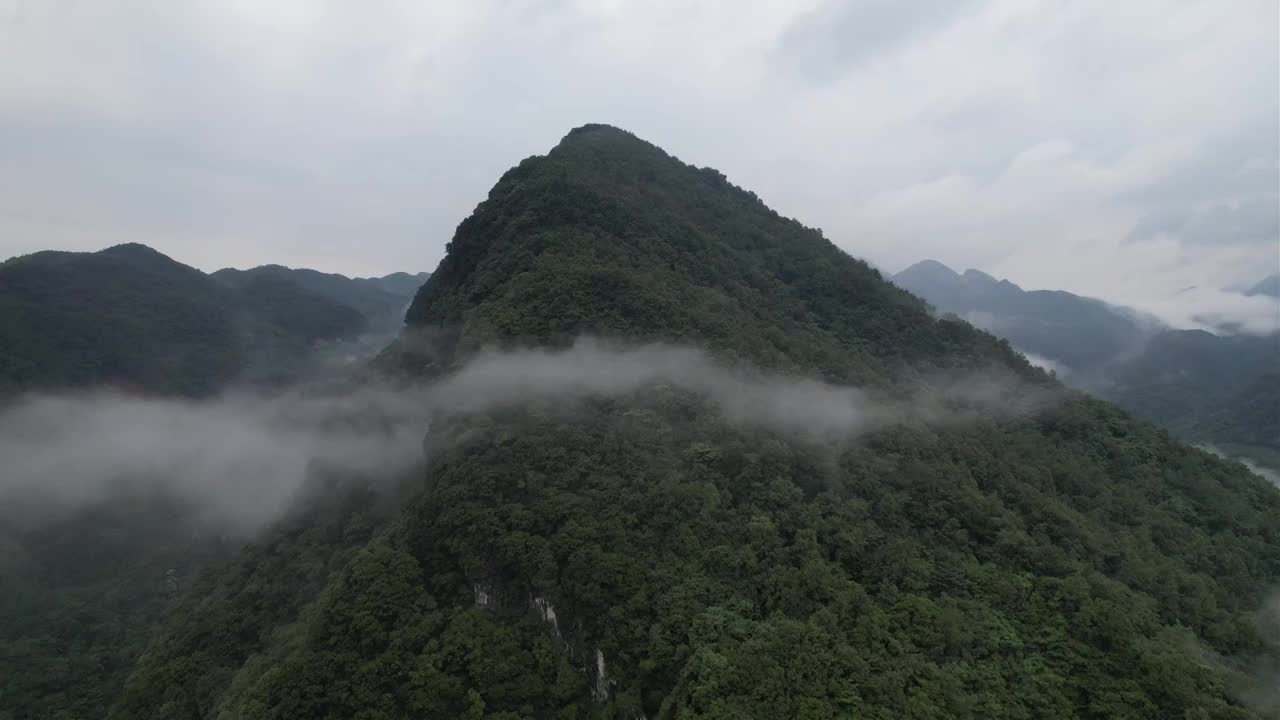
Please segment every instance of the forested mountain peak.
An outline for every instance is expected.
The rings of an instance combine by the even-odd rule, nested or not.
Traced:
[[[934,319],[927,306],[802,224],[782,217],[711,169],[697,169],[614,127],[586,126],[506,173],[458,229],[441,264],[412,302],[407,337],[425,338],[439,353],[421,375],[446,384],[493,359],[483,348],[538,345],[538,353],[510,355],[492,379],[506,388],[587,373],[594,388],[645,363],[624,348],[649,342],[707,350],[716,364],[676,364],[629,392],[436,415],[428,433],[424,476],[389,520],[362,507],[329,512],[313,530],[286,524],[187,599],[134,670],[112,717],[287,717],[706,717],[1069,717],[1262,716],[1238,700],[1247,661],[1280,651],[1250,618],[1280,576],[1280,493],[1242,469],[1185,446],[1106,405],[1061,389],[994,338],[954,319]],[[914,387],[941,372],[962,383],[994,368],[1013,395],[1047,388],[1057,400],[1030,415],[995,407],[946,421],[906,421],[828,446],[775,426],[756,427],[689,385],[692,374],[743,392],[763,367],[765,393],[806,387],[805,400],[781,402],[788,419],[852,388]],[[610,338],[624,349],[595,367],[580,353],[564,367],[557,352],[585,336]],[[910,393],[887,392],[887,403],[910,404]],[[494,393],[493,383],[478,383],[471,395]]]
[[[1014,298],[1024,292],[1019,286],[1007,280],[999,279],[979,270],[971,268],[958,272],[939,262],[932,260],[924,260],[909,267],[891,278],[896,284],[920,295],[922,289],[928,288],[929,293],[921,295],[931,302],[940,303],[943,298],[949,302],[964,300],[970,303],[979,301],[988,303],[1003,299]]]
[[[82,387],[113,387],[158,394],[208,395],[240,380],[275,383],[312,362],[316,344],[353,341],[375,331],[386,335],[399,329],[405,308],[422,275],[354,280],[339,275],[273,265],[248,271],[224,270],[208,275],[143,244],[126,243],[94,252],[41,251],[0,262],[0,397],[22,390]]]
[[[102,254],[140,259],[162,259],[167,261],[174,262],[172,259],[157,250],[144,244],[133,242],[119,244],[106,248],[98,252]]]
[[[124,244],[93,253],[48,251],[14,258],[0,265],[0,392],[20,388],[112,384],[160,392],[205,393],[213,389],[241,370],[241,354],[233,300],[218,284],[199,271],[140,244]]]
[[[41,271],[73,265],[77,267],[93,267],[101,271],[118,268],[135,272],[141,270],[164,275],[174,278],[189,278],[194,274],[202,274],[199,270],[181,263],[147,245],[136,243],[124,243],[93,252],[48,250],[10,258],[1,265],[7,269],[19,267]]]
[[[927,273],[941,275],[957,275],[956,271],[945,264],[939,261],[931,259],[925,259],[915,263],[902,271],[900,274],[913,273]]]
[[[111,717],[591,717],[712,718],[1262,717],[1267,710],[1245,704],[1251,662],[1276,656],[1280,648],[1252,618],[1280,577],[1280,493],[1241,468],[1185,446],[1108,405],[1062,389],[994,338],[956,319],[934,319],[926,305],[800,223],[779,216],[714,170],[692,167],[616,128],[584,125],[550,151],[511,168],[457,230],[443,262],[414,298],[407,335],[438,347],[422,376],[447,385],[497,357],[508,358],[492,380],[528,392],[551,375],[597,389],[644,365],[653,352],[627,355],[637,345],[684,348],[681,361],[628,391],[467,408],[436,415],[427,434],[425,468],[404,507],[335,504],[315,523],[282,526],[186,600],[137,665]],[[1014,397],[1048,390],[1053,401],[1025,413],[1019,404],[897,422],[831,443],[750,421],[772,413],[791,420],[834,398],[883,398],[901,416],[930,378],[941,375],[988,394],[974,372],[992,372]],[[735,415],[707,393],[706,384],[774,399]],[[559,352],[584,336],[609,338],[623,349],[595,361]],[[688,345],[708,351],[714,361],[688,364]],[[483,350],[536,345],[539,351],[496,356]],[[468,399],[496,392],[491,382],[468,385]],[[778,395],[802,387],[802,399]]]
[[[489,343],[563,344],[581,335],[617,336],[632,339],[688,342],[766,367],[807,370],[834,379],[879,383],[898,372],[993,361],[1031,372],[995,340],[957,321],[932,319],[922,301],[883,281],[878,271],[838,249],[818,231],[774,213],[757,196],[728,182],[717,170],[688,165],[628,133],[608,126],[585,126],[572,132],[547,155],[528,158],[503,176],[473,214],[461,223],[439,268],[419,292],[407,314],[409,326],[457,330],[456,349],[464,355]]]

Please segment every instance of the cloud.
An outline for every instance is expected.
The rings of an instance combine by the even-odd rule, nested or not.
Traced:
[[[1054,399],[1052,390],[1029,388],[996,373],[930,378],[902,396],[891,398],[808,379],[726,368],[695,349],[657,345],[625,347],[584,340],[567,349],[484,353],[436,383],[415,387],[366,386],[312,387],[268,396],[240,391],[205,401],[170,400],[103,393],[28,396],[0,411],[0,502],[14,494],[59,510],[101,501],[122,486],[163,490],[193,503],[212,519],[242,531],[251,531],[277,516],[317,471],[391,482],[414,470],[423,459],[423,438],[434,423],[451,414],[484,412],[552,401],[561,409],[588,397],[634,399],[645,389],[664,384],[695,394],[730,421],[820,443],[846,444],[867,432],[902,423],[959,423],[982,417],[1036,412]]]
[[[1220,457],[1238,462],[1260,477],[1280,487],[1280,468],[1273,468],[1262,465],[1247,457],[1230,454],[1212,444],[1202,443],[1198,447]],[[1276,611],[1274,618],[1275,625],[1274,629],[1280,633],[1280,603],[1276,602],[1270,609]],[[1280,641],[1280,634],[1278,634],[1275,640]],[[1280,601],[1280,595],[1275,600]]]
[[[1175,327],[1183,329],[1200,329],[1221,334],[1243,333],[1258,335],[1265,335],[1280,331],[1280,299],[1265,295],[1246,296],[1240,293],[1210,288],[1190,287],[1179,293],[1163,299],[1141,303],[1141,308],[1154,314]]]
[[[1209,0],[1161,3],[976,1],[927,7],[920,2],[738,1],[629,3],[556,0],[360,4],[297,2],[94,3],[10,0],[0,7],[0,256],[46,248],[91,249],[116,241],[139,240],[205,269],[276,262],[363,275],[433,268],[454,230],[504,170],[526,156],[547,151],[568,128],[590,121],[619,124],[693,162],[717,167],[784,213],[819,227],[851,253],[894,271],[925,257],[1008,277],[1024,287],[1064,289],[1114,300],[1158,301],[1189,285],[1220,287],[1255,279],[1257,266],[1278,260],[1273,209],[1280,203],[1280,9],[1268,0],[1247,0],[1226,11]]]
[[[850,71],[859,63],[891,52],[922,35],[944,27],[959,14],[971,8],[975,2],[953,2],[941,5],[923,0],[861,0],[854,2],[827,0],[819,6],[795,19],[780,37],[778,51],[784,62],[794,63],[799,70],[823,81],[833,80]]]
[[[405,471],[419,461],[425,409],[387,389],[365,389],[334,395],[286,394],[274,397],[238,393],[207,401],[164,400],[103,393],[27,397],[0,413],[0,456],[7,466],[0,492],[40,498],[59,508],[102,501],[121,486],[161,488],[191,502],[213,518],[243,530],[256,527],[276,516],[316,468],[327,468],[347,474],[376,474],[383,477]]]
[[[1033,365],[1046,371],[1053,372],[1060,376],[1065,375],[1069,369],[1065,366],[1047,357],[1027,352],[1022,352],[1023,356]]]
[[[1233,205],[1220,204],[1201,210],[1184,206],[1165,208],[1142,218],[1130,233],[1130,239],[1141,241],[1165,234],[1175,235],[1191,242],[1208,244],[1223,243],[1261,243],[1273,246],[1280,234],[1280,204],[1274,202],[1275,198],[1260,197],[1245,200]]]

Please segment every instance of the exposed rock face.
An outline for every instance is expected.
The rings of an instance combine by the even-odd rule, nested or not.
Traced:
[[[569,629],[567,633],[562,630],[560,619],[555,607],[549,599],[536,592],[530,592],[529,597],[529,607],[536,612],[556,641],[561,650],[578,671],[586,675],[591,682],[593,700],[598,703],[608,702],[617,683],[608,677],[606,660],[602,649],[591,644],[581,621],[567,622]]]
[[[593,701],[603,704],[610,700],[617,682],[608,676],[606,659],[602,649],[593,643],[582,622],[578,619],[563,619],[550,599],[536,590],[531,590],[525,594],[526,600],[524,608],[514,599],[520,596],[491,577],[471,579],[471,587],[477,608],[491,612],[529,610],[535,612],[555,641],[560,651],[571,663],[578,672],[586,676],[592,689]]]

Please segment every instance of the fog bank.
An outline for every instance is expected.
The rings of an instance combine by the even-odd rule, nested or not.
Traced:
[[[443,414],[481,412],[549,401],[565,406],[586,398],[626,398],[654,385],[668,385],[698,395],[728,420],[820,442],[846,442],[875,429],[903,422],[960,423],[979,415],[1032,412],[1052,400],[1052,391],[1027,387],[995,374],[932,378],[893,400],[856,388],[744,369],[730,370],[696,349],[661,345],[621,347],[584,339],[568,349],[482,353],[455,372],[427,385],[397,388],[380,385],[296,389],[271,396],[240,391],[203,401],[143,398],[107,392],[28,396],[0,411],[0,497],[17,492],[63,506],[100,501],[122,482],[176,492],[237,529],[250,530],[274,518],[316,468],[361,476],[396,476],[423,461],[422,441],[433,419]]]

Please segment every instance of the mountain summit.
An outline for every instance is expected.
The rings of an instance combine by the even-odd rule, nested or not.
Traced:
[[[583,334],[625,337],[634,340],[686,341],[766,367],[817,372],[829,379],[858,383],[882,381],[905,367],[968,365],[991,361],[1019,363],[991,338],[957,322],[934,322],[920,300],[884,282],[878,271],[844,253],[816,231],[772,211],[756,195],[730,184],[717,170],[689,166],[624,130],[591,124],[570,132],[548,155],[528,158],[506,173],[472,215],[462,223],[438,269],[420,291],[405,318],[411,327],[457,328],[460,354],[493,342],[562,343]]]
[[[622,130],[590,124],[507,172],[466,221],[408,312],[409,332],[434,353],[423,375],[457,379],[495,347],[569,348],[581,336],[602,336],[625,349],[590,369],[589,387],[600,387],[654,355],[624,353],[636,344],[696,345],[718,362],[669,367],[661,380],[605,396],[561,397],[440,414],[426,438],[426,465],[406,504],[336,501],[263,537],[235,564],[201,582],[155,638],[110,713],[113,718],[475,717],[480,718],[938,718],[1264,717],[1247,670],[1280,651],[1254,617],[1280,579],[1280,492],[1242,468],[1186,446],[1109,406],[1063,389],[998,340],[958,320],[933,318],[926,305],[798,222],[782,217],[714,170],[690,166]],[[820,438],[754,417],[768,412],[793,421],[836,396],[891,418],[853,437]],[[541,373],[508,367],[502,386],[537,383],[557,354],[532,353]],[[690,375],[717,373],[708,383],[738,394],[721,403],[689,386]],[[941,376],[963,391],[959,401],[929,395]],[[1031,412],[997,398],[1048,397]],[[585,372],[581,362],[557,370],[571,379]],[[475,383],[470,394],[494,393],[492,384]]]

